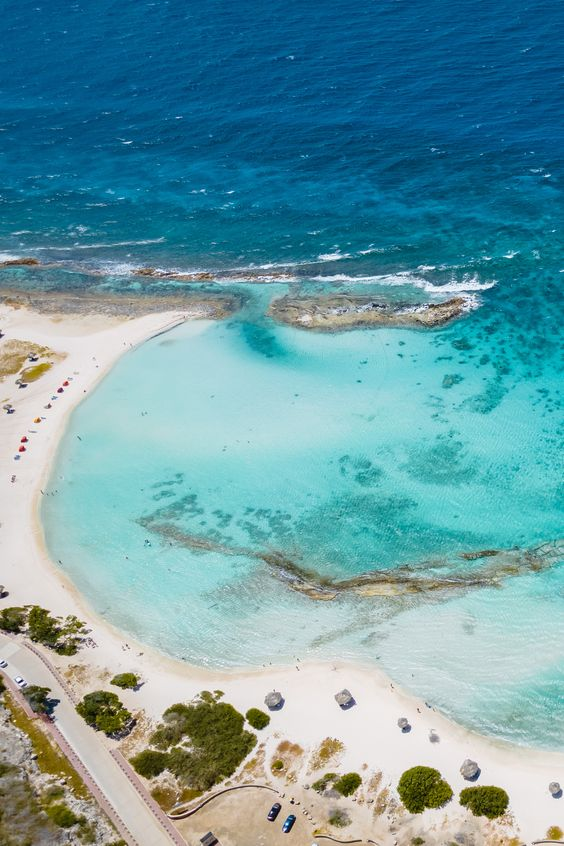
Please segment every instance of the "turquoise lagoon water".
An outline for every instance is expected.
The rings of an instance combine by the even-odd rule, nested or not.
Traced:
[[[561,534],[562,469],[556,404],[558,351],[543,343],[542,367],[532,354],[521,357],[518,337],[504,343],[488,329],[498,321],[493,309],[478,309],[453,326],[436,332],[380,330],[321,336],[253,319],[253,309],[226,323],[186,324],[130,353],[74,413],[59,454],[42,508],[49,548],[97,611],[118,626],[157,648],[191,662],[225,668],[312,659],[358,659],[377,662],[395,679],[473,727],[524,742],[561,745],[564,718],[553,713],[564,692],[564,672],[560,644],[564,629],[564,570],[557,565],[538,574],[509,577],[500,588],[476,588],[457,595],[388,598],[343,596],[326,603],[293,592],[256,553],[282,552],[310,572],[337,578],[405,564],[447,565],[447,573],[467,572],[484,562],[460,560],[457,554],[486,548],[533,547]],[[212,542],[213,550],[195,550],[185,543],[188,536]]]

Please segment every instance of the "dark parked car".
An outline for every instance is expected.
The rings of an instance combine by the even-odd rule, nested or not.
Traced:
[[[285,833],[290,832],[296,820],[296,816],[291,813],[286,819],[281,830]]]
[[[268,811],[267,819],[270,821],[274,821],[277,817],[281,809],[281,804],[279,803],[275,803],[271,808],[269,812]]]

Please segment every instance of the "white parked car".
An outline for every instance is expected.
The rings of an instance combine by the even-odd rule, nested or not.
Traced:
[[[14,679],[15,683],[19,686],[17,687],[23,688],[27,687],[27,682],[20,676],[16,676]]]
[[[0,659],[0,668],[5,668],[8,666],[8,662],[5,659],[1,658]]]

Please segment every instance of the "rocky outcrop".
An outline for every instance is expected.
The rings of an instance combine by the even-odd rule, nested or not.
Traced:
[[[301,328],[331,332],[364,327],[416,327],[432,328],[444,325],[462,316],[467,309],[467,301],[462,297],[455,297],[440,303],[422,303],[418,304],[392,303],[362,295],[338,295],[311,297],[294,297],[286,296],[272,301],[267,313],[277,321]]]
[[[21,257],[17,258],[9,259],[0,261],[0,268],[9,267],[24,266],[28,267],[33,266],[40,266],[41,263],[38,259],[30,257]]]

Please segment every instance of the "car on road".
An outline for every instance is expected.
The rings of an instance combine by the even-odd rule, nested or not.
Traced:
[[[0,659],[0,668],[5,668],[8,666],[8,662],[5,659],[1,658]]]
[[[296,820],[296,815],[290,814],[286,819],[282,827],[282,832],[286,833],[290,832]]]
[[[14,680],[18,687],[23,688],[27,687],[27,682],[20,676],[15,676]]]
[[[267,818],[270,821],[275,821],[281,809],[281,805],[282,804],[278,803],[273,804],[273,805],[268,813]]]

